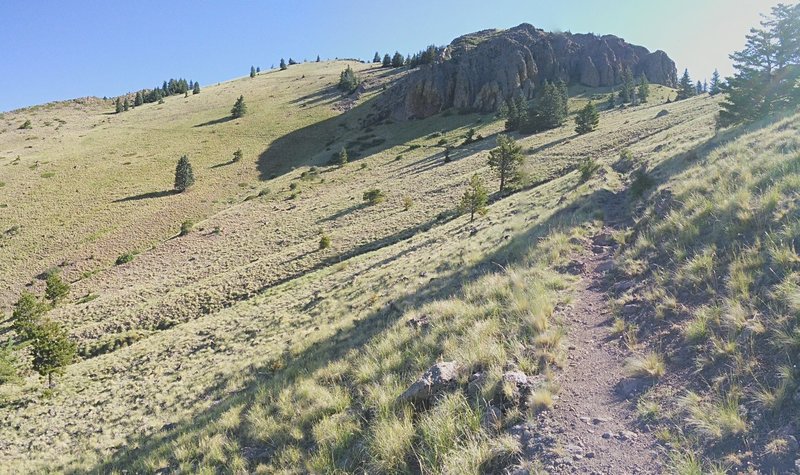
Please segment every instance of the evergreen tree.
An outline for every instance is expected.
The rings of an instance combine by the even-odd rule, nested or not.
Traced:
[[[260,66],[258,67],[256,67],[256,73],[260,73],[261,71]]]
[[[590,101],[584,108],[579,111],[575,118],[576,127],[575,130],[580,135],[588,133],[596,129],[599,123],[599,114],[594,104]]]
[[[507,184],[515,182],[519,179],[519,169],[523,162],[522,148],[514,140],[506,135],[502,134],[497,136],[497,147],[489,152],[488,166],[493,169],[500,179],[500,186],[499,191],[502,193],[505,189]]]
[[[183,192],[193,185],[195,181],[191,164],[187,156],[183,155],[179,160],[176,167],[174,189],[179,192]]]
[[[285,62],[283,58],[281,58],[280,62],[280,66],[279,66],[281,70],[286,70],[287,68],[286,62]]]
[[[696,91],[687,69],[685,69],[684,73],[681,78],[679,82],[678,93],[676,100],[683,100],[693,96]]]
[[[615,102],[616,97],[616,93],[613,87],[609,95],[609,97],[607,103],[607,107],[610,109],[614,109],[616,105],[616,100]]]
[[[17,334],[20,341],[26,341],[31,338],[33,329],[40,321],[42,316],[46,313],[49,308],[47,304],[39,300],[34,294],[25,291],[20,296],[14,307],[12,315],[12,327]]]
[[[126,97],[123,103],[123,109],[124,111],[128,111],[130,108],[130,103],[128,98]]]
[[[343,147],[340,152],[339,152],[337,161],[340,166],[347,164],[349,160],[347,151],[345,147]]]
[[[505,130],[510,131],[518,130],[517,129],[519,126],[519,112],[516,105],[516,100],[515,102],[513,99],[506,102],[505,106],[501,109],[501,113],[506,119],[505,126]]]
[[[709,89],[709,93],[713,96],[719,94],[721,91],[720,87],[721,85],[720,73],[716,68],[712,74],[711,81]]]
[[[119,113],[123,112],[123,105],[122,101],[120,97],[117,97],[115,103],[115,113]]]
[[[695,95],[701,95],[703,92],[703,85],[701,81],[699,79],[696,83],[695,87],[696,91]]]
[[[470,213],[470,222],[474,222],[475,214],[485,215],[488,210],[487,206],[488,200],[488,192],[481,177],[475,173],[471,178],[467,189],[462,197],[459,207],[459,213]]]
[[[32,367],[42,376],[47,376],[49,386],[53,387],[52,378],[53,374],[62,374],[65,367],[72,363],[76,356],[76,345],[69,337],[67,332],[57,323],[49,319],[34,327],[32,334],[31,343]]]
[[[198,94],[200,93],[200,89],[199,82],[195,82],[193,86],[193,90],[192,93],[194,94]]]
[[[404,59],[403,55],[396,51],[393,57],[392,56],[391,66],[396,68],[404,66],[405,62],[405,57]]]
[[[352,68],[348,65],[346,69],[340,74],[340,80],[338,86],[338,88],[347,94],[352,93],[358,86],[360,82],[359,78],[356,75]]]
[[[250,74],[250,78],[254,78],[256,75],[256,71],[254,66],[251,66]]]
[[[164,81],[162,85],[162,97],[166,97],[170,95],[171,94],[169,89],[167,81]]]
[[[70,293],[70,285],[62,280],[59,273],[54,272],[49,274],[46,280],[46,285],[45,296],[54,306]]]
[[[144,101],[142,92],[140,91],[136,93],[134,100],[134,107],[137,107],[142,105]]]
[[[619,98],[621,103],[628,103],[632,102],[635,89],[634,77],[632,71],[630,67],[626,67],[623,72],[622,79],[622,84]]]
[[[639,99],[644,103],[648,100],[650,93],[649,83],[647,77],[643,74],[642,74],[639,81],[638,90],[637,89]]]
[[[321,59],[319,55],[317,55],[316,60],[317,63],[321,62]]]
[[[246,114],[247,108],[242,95],[236,100],[236,102],[231,110],[231,114],[234,119],[239,118]]]
[[[388,53],[384,55],[382,63],[382,67],[389,68],[387,67],[391,67],[391,58],[389,54]]]
[[[299,64],[296,61],[291,58],[289,58],[288,64],[290,65],[294,65]]]
[[[372,62],[375,63],[381,63],[381,56],[380,58],[379,52],[376,51]]]

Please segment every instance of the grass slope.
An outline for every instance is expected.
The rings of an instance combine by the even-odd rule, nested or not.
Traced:
[[[488,216],[472,225],[449,215],[473,172],[489,176],[485,158],[503,124],[488,116],[443,114],[426,120],[363,127],[373,97],[393,73],[357,66],[368,80],[366,91],[356,102],[342,101],[330,88],[345,62],[302,65],[205,88],[199,96],[172,98],[115,116],[96,109],[76,111],[75,128],[53,131],[32,149],[25,149],[25,133],[36,133],[53,110],[66,115],[65,105],[5,115],[9,123],[31,116],[34,129],[0,133],[6,149],[0,163],[11,175],[2,191],[3,212],[21,228],[0,247],[5,305],[13,301],[23,282],[60,261],[73,289],[70,298],[50,315],[66,325],[87,356],[67,370],[52,398],[43,397],[39,380],[30,375],[21,386],[1,386],[0,462],[10,470],[107,470],[132,467],[147,472],[167,468],[184,472],[348,469],[383,471],[504,466],[517,459],[517,449],[500,433],[479,424],[487,405],[454,392],[419,419],[394,398],[435,360],[451,359],[489,374],[484,400],[500,397],[492,383],[508,364],[544,377],[563,360],[562,329],[553,308],[570,300],[569,277],[557,271],[574,247],[568,238],[584,236],[602,216],[598,202],[631,184],[631,175],[610,167],[625,147],[655,163],[666,162],[711,136],[716,102],[706,98],[603,112],[599,131],[577,137],[570,126],[520,139],[527,157],[528,189],[491,204]],[[169,189],[176,158],[186,152],[195,164],[196,187],[182,195],[159,194]],[[250,113],[237,121],[221,121],[238,95],[245,95]],[[341,168],[323,165],[344,145],[361,157]],[[576,167],[588,157],[601,164],[594,178],[584,184]],[[372,187],[385,191],[387,200],[371,207],[361,203],[361,194]],[[425,315],[431,320],[427,331],[412,330],[405,322]],[[191,234],[174,238],[183,219],[199,221]],[[140,250],[132,263],[111,265],[119,253]],[[463,137],[471,127],[485,139],[464,146]],[[44,179],[30,168],[37,162],[55,175]],[[235,149],[242,147],[246,160],[227,164]],[[330,236],[332,248],[319,250],[320,235]],[[455,145],[450,163],[443,162],[444,146]],[[530,415],[509,413],[503,424]]]

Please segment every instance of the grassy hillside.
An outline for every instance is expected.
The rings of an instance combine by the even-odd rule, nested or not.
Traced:
[[[717,101],[706,97],[666,105],[659,102],[601,113],[600,130],[577,137],[572,125],[519,139],[526,157],[527,185],[517,193],[492,202],[487,216],[473,223],[452,213],[471,174],[478,172],[497,188],[485,161],[503,122],[491,116],[443,114],[425,120],[364,126],[372,100],[395,73],[353,63],[366,80],[364,93],[356,100],[343,99],[332,88],[346,62],[305,64],[204,88],[198,96],[168,98],[115,116],[102,102],[64,103],[5,114],[1,142],[0,218],[7,231],[0,240],[0,304],[9,308],[26,284],[39,292],[44,284],[35,276],[56,265],[72,284],[71,295],[48,316],[62,322],[79,345],[82,359],[69,367],[51,396],[31,374],[20,385],[0,385],[0,465],[11,471],[176,471],[186,473],[236,471],[440,471],[453,467],[472,472],[519,463],[521,449],[501,429],[553,405],[559,391],[558,372],[569,354],[569,328],[563,313],[574,297],[568,264],[606,224],[609,212],[656,217],[663,209],[626,191],[643,185],[634,170],[646,162],[649,178],[672,188],[673,170],[710,147]],[[485,375],[473,392],[453,392],[423,413],[396,399],[419,375],[437,361],[457,361],[463,369],[458,384],[466,387],[471,374]],[[483,423],[493,401],[514,399],[514,389],[498,381],[508,369],[518,369],[543,383],[521,406],[504,411],[494,425]],[[185,194],[170,194],[175,162],[186,153],[194,165],[197,185]],[[619,257],[624,272],[646,272],[651,254],[633,255],[633,243]],[[250,113],[238,120],[225,120],[237,96],[244,95]],[[361,195],[373,187],[385,192],[385,201],[369,206]],[[327,163],[344,146],[354,160],[341,168]],[[592,158],[600,167],[584,181],[578,166]],[[604,91],[574,91],[573,107]],[[638,243],[646,233],[623,231],[614,236]],[[619,166],[622,150],[629,150],[637,166]],[[182,221],[194,220],[193,232],[177,237]],[[113,265],[123,252],[137,252],[131,263]],[[482,139],[465,145],[464,137],[471,128]],[[245,152],[243,161],[230,163],[237,147]],[[34,127],[26,131],[13,126],[28,118]],[[330,237],[331,248],[319,249],[322,235]],[[654,87],[654,97],[665,97],[669,90]],[[446,146],[453,146],[450,162],[443,160]]]
[[[661,439],[676,450],[676,464],[686,472],[712,470],[739,471],[751,464],[783,474],[795,467],[798,388],[798,273],[800,258],[796,252],[800,237],[797,191],[800,178],[800,116],[796,115],[742,130],[729,131],[675,159],[648,163],[661,176],[661,184],[651,192],[649,205],[618,256],[620,279],[632,278],[638,283],[619,297],[620,327],[627,327],[633,341],[643,340],[642,350],[668,362],[668,371],[640,401],[641,417],[658,428]]]

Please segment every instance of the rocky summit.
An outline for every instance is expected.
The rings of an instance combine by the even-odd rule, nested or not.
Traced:
[[[531,99],[537,88],[546,81],[564,80],[569,84],[580,84],[591,87],[620,85],[626,67],[630,67],[635,77],[644,74],[650,82],[672,87],[678,83],[675,63],[662,51],[651,52],[642,46],[633,45],[614,35],[576,34],[544,31],[529,24],[522,24],[509,30],[488,30],[470,34],[455,39],[434,63],[411,72],[382,97],[378,105],[384,115],[397,120],[428,117],[451,107],[469,111],[489,112],[496,111],[505,100],[518,95]]]

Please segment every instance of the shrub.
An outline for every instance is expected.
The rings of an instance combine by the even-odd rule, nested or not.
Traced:
[[[644,169],[640,169],[633,173],[633,178],[630,189],[631,193],[634,197],[640,197],[650,188],[654,185],[654,181],[647,173]]]
[[[320,239],[319,244],[319,249],[322,250],[329,248],[331,245],[331,238],[327,235],[323,234]]]
[[[578,168],[581,178],[581,182],[585,182],[601,167],[596,161],[591,158],[585,158],[580,164]]]
[[[50,300],[53,305],[55,305],[65,297],[67,296],[70,290],[70,287],[68,283],[63,281],[58,273],[52,273],[47,277],[45,295],[48,300]]]
[[[406,211],[410,210],[413,206],[414,202],[412,198],[407,196],[403,198],[403,202],[404,210]]]
[[[660,378],[665,372],[666,368],[662,357],[656,353],[650,353],[644,356],[632,358],[627,361],[626,368],[628,375],[632,377],[637,377]]]
[[[20,125],[19,129],[23,130],[26,129],[30,129],[32,128],[32,124],[30,120],[26,120]]]
[[[365,192],[364,193],[362,198],[364,202],[368,203],[370,205],[374,205],[379,203],[385,200],[385,194],[381,190],[377,189],[372,189]]]
[[[20,377],[17,370],[17,360],[12,343],[9,340],[4,347],[0,347],[0,385],[19,382],[21,378]]]
[[[235,163],[240,162],[243,157],[243,153],[241,149],[240,148],[236,150],[233,155],[232,162]]]
[[[135,257],[135,253],[133,252],[128,252],[121,254],[116,260],[115,265],[123,265],[132,261]]]
[[[192,230],[194,226],[194,222],[191,220],[186,220],[182,222],[180,230],[179,236],[185,236],[189,234]]]

